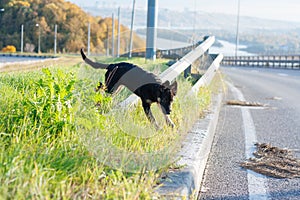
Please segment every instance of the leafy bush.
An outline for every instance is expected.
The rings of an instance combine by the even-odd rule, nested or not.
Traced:
[[[9,45],[7,46],[3,48],[2,47],[2,52],[15,53],[16,51],[16,50],[15,46],[11,45]]]

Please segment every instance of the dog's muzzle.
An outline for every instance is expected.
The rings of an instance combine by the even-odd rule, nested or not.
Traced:
[[[95,89],[95,92],[97,92],[101,90],[102,90],[106,91],[107,89],[105,85],[101,82],[100,81]]]

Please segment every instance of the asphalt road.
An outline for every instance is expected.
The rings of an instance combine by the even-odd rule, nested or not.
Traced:
[[[43,60],[46,58],[32,57],[23,57],[19,56],[21,57],[13,56],[1,56],[0,54],[0,65],[6,63],[17,62],[28,61],[32,61]]]
[[[221,67],[227,90],[224,99],[224,103],[221,109],[216,133],[200,191],[199,199],[203,200],[218,199],[281,199],[300,199],[300,178],[292,179],[283,179],[273,178],[252,172],[251,170],[246,170],[240,167],[240,163],[253,154],[255,142],[264,143],[268,143],[274,146],[293,150],[296,157],[300,158],[300,71],[291,70],[253,68],[225,67]],[[264,108],[231,106],[224,104],[228,100],[238,100],[242,99],[251,102],[256,102],[269,105]]]

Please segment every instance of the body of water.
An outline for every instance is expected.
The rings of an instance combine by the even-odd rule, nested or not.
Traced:
[[[218,47],[212,46],[209,51],[211,53],[221,53],[225,56],[235,56],[235,52],[236,46],[234,43],[231,43],[227,41],[223,40],[218,40],[222,45],[222,47]],[[246,45],[239,45],[239,50],[238,48],[237,55],[240,56],[246,56],[255,55],[240,49],[243,49],[247,47]]]
[[[166,49],[181,48],[192,45],[192,43],[177,41],[176,40],[160,38],[158,36],[157,40],[156,45],[158,49]],[[222,46],[223,47],[220,47],[212,46],[209,50],[210,53],[221,53],[225,56],[234,56],[235,54],[235,44],[224,40],[218,40],[218,42],[220,42]],[[239,50],[237,52],[238,56],[252,55],[254,55],[246,51],[240,49],[243,49],[247,47],[246,45],[239,45]],[[144,35],[138,35],[142,38],[146,39],[146,36]]]

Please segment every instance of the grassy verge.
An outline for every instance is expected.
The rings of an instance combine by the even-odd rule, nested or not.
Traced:
[[[114,109],[118,102],[127,96],[129,92],[124,92],[112,98],[104,93],[95,93],[94,89],[98,81],[104,81],[104,70],[94,70],[85,66],[73,58],[69,60],[64,58],[60,62],[43,66],[43,69],[26,72],[0,73],[0,199],[81,199],[85,198],[98,199],[151,199],[154,194],[153,188],[160,173],[172,164],[177,148],[184,134],[199,114],[209,103],[210,93],[208,89],[203,88],[198,95],[187,97],[187,92],[191,85],[180,76],[178,97],[174,100],[172,117],[177,127],[173,130],[165,126],[158,108],[154,106],[154,114],[163,128],[157,132],[147,121],[140,104],[129,110]],[[136,59],[132,61],[158,73],[166,67],[163,60],[147,63],[142,59]],[[121,60],[104,60],[108,62]]]

